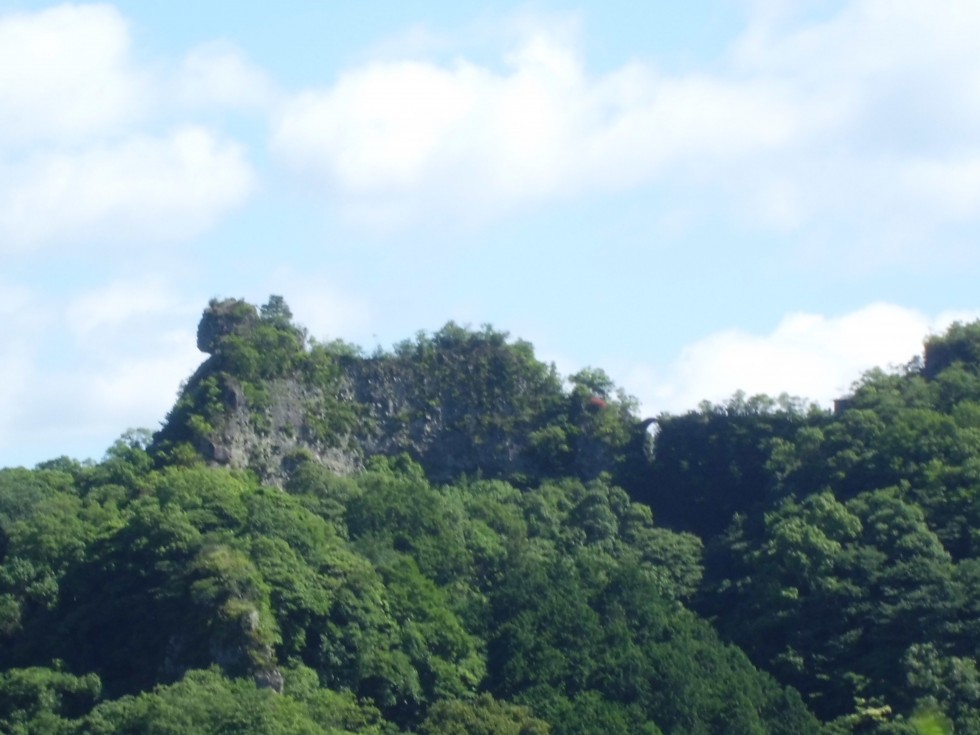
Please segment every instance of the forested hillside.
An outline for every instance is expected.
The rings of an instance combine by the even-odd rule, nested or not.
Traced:
[[[980,733],[980,325],[955,325],[902,370],[869,372],[833,413],[786,399],[736,396],[727,404],[648,422],[601,370],[585,370],[565,380],[535,357],[532,346],[489,328],[473,331],[453,324],[368,356],[352,345],[311,341],[278,297],[259,308],[240,301],[212,301],[201,319],[198,343],[209,357],[193,375],[159,432],[127,432],[97,464],[57,457],[36,467],[0,469],[0,733],[77,734],[357,733],[623,735]]]

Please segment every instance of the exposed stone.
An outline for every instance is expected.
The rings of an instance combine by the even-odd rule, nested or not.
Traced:
[[[451,332],[442,351],[427,365],[410,353],[364,357],[342,354],[333,358],[338,374],[325,384],[299,371],[273,379],[252,377],[246,391],[237,376],[228,373],[220,342],[234,333],[246,336],[261,320],[255,308],[241,300],[214,300],[205,311],[198,329],[199,348],[213,354],[188,382],[188,393],[215,376],[221,392],[218,410],[205,394],[200,394],[203,419],[215,429],[202,438],[199,424],[188,424],[197,407],[187,404],[177,422],[157,434],[162,444],[191,441],[209,463],[253,470],[264,483],[282,487],[295,468],[297,457],[318,462],[341,476],[363,469],[366,458],[377,455],[394,456],[405,453],[421,464],[432,482],[449,482],[464,474],[488,477],[533,477],[539,474],[541,457],[530,436],[558,413],[568,411],[568,450],[558,459],[566,470],[588,480],[622,466],[625,447],[608,443],[608,432],[596,433],[594,424],[617,415],[609,400],[585,397],[580,407],[552,395],[553,405],[528,412],[540,385],[520,375],[521,366],[512,360],[511,347],[502,341],[473,344]],[[633,442],[641,453],[644,442]]]
[[[284,685],[284,677],[278,668],[257,671],[254,675],[254,681],[259,688],[265,688],[270,689],[279,694],[283,693]]]

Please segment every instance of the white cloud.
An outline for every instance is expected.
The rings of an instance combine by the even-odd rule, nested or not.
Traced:
[[[0,464],[31,463],[50,457],[38,452],[65,452],[98,458],[116,436],[129,427],[156,428],[175,401],[180,382],[189,376],[204,357],[196,348],[194,332],[185,328],[192,310],[166,281],[150,278],[131,282],[117,281],[61,301],[12,288],[13,297],[0,300],[0,311],[8,338],[0,346]]]
[[[30,309],[33,297],[31,291],[26,286],[10,283],[0,283],[0,319],[7,319],[23,313]]]
[[[271,84],[230,44],[209,44],[189,52],[180,68],[133,58],[128,21],[111,5],[62,5],[32,13],[0,13],[0,251],[28,250],[57,243],[119,242],[138,238],[141,243],[179,240],[199,234],[251,194],[256,178],[243,146],[209,127],[175,121],[173,117],[205,104],[213,110],[270,103]],[[170,129],[161,133],[161,120]]]
[[[5,444],[0,466],[13,462],[30,463],[49,458],[51,452],[75,454],[80,458],[99,458],[115,438],[128,428],[158,428],[175,401],[181,381],[190,376],[203,357],[196,349],[194,333],[184,330],[176,330],[154,336],[133,353],[129,351],[125,342],[111,347],[100,341],[100,354],[82,349],[75,355],[76,363],[70,368],[48,364],[35,364],[31,369],[41,371],[31,375],[22,388],[30,397],[16,397],[13,402],[16,420],[0,422],[0,436]]]
[[[134,280],[117,280],[83,293],[66,301],[60,316],[72,339],[76,362],[68,369],[54,365],[45,382],[54,387],[54,396],[63,409],[56,425],[63,430],[65,416],[71,417],[80,431],[120,432],[128,427],[143,426],[154,428],[173,404],[180,381],[188,377],[204,357],[196,348],[196,334],[187,327],[197,310],[162,276],[142,276]]]
[[[980,155],[972,154],[942,159],[938,158],[907,161],[902,172],[902,181],[911,198],[925,202],[932,208],[953,220],[971,220],[980,209]]]
[[[916,228],[928,238],[930,230],[947,222],[980,217],[980,198],[964,190],[976,181],[976,152],[980,144],[980,52],[974,40],[980,32],[980,6],[959,0],[947,0],[927,7],[912,0],[861,0],[844,5],[838,13],[820,22],[760,21],[739,40],[730,59],[730,74],[779,84],[811,123],[794,144],[761,159],[737,181],[736,201],[749,208],[749,215],[766,217],[776,192],[784,191],[782,216],[768,220],[776,226],[790,226],[839,218],[860,229],[891,235],[905,228]]]
[[[32,14],[20,13],[0,15],[0,148],[53,140],[74,141],[115,130],[141,117],[148,103],[145,76],[132,66],[129,58],[130,40],[126,22],[114,7],[107,5],[60,5]]]
[[[174,310],[178,303],[176,294],[172,293],[163,281],[153,279],[143,282],[116,281],[102,290],[85,293],[69,302],[65,316],[68,327],[76,338],[86,338],[96,330],[117,327],[136,317],[165,314]]]
[[[931,333],[940,332],[955,320],[966,321],[977,318],[980,313],[948,312],[931,317],[915,310],[885,303],[876,303],[851,313],[835,317],[803,313],[788,314],[769,334],[754,334],[734,329],[713,334],[686,346],[667,370],[659,371],[646,366],[634,366],[621,371],[621,383],[640,398],[647,413],[680,412],[695,408],[702,401],[722,402],[739,390],[751,395],[763,393],[774,397],[782,393],[816,401],[826,406],[849,391],[851,384],[867,370],[876,367],[887,368],[904,364],[922,352],[923,341]]]
[[[589,78],[575,50],[560,37],[540,31],[506,57],[506,72],[499,72],[461,60],[449,66],[413,61],[380,62],[346,72],[331,89],[307,91],[287,101],[274,125],[273,147],[293,168],[327,181],[335,191],[371,216],[380,211],[402,212],[410,217],[427,208],[451,215],[454,207],[465,203],[478,217],[525,202],[597,188],[614,189],[638,183],[693,155],[728,159],[781,145],[798,125],[795,112],[764,83],[729,84],[708,77],[664,78],[637,63],[596,79]]]
[[[84,376],[84,382],[77,380],[71,390],[82,388],[86,397],[83,407],[104,431],[121,431],[126,428],[145,427],[156,429],[175,402],[180,382],[189,377],[205,357],[196,349],[196,336],[193,331],[177,329],[159,335],[154,341],[152,349],[143,354],[119,355],[120,360],[111,365],[103,365],[97,373]]]
[[[95,238],[116,242],[138,237],[141,243],[186,237],[199,233],[248,196],[254,186],[255,176],[240,146],[199,127],[183,127],[165,137],[134,135],[114,144],[94,146],[77,152],[52,151],[38,154],[16,165],[0,166],[0,249],[11,250],[26,249],[60,241],[83,241]]]
[[[184,58],[174,80],[176,98],[180,103],[195,107],[243,108],[262,108],[271,104],[276,95],[273,82],[263,70],[251,63],[239,48],[227,41],[215,41],[192,49]]]
[[[14,284],[0,282],[0,319],[4,326],[4,339],[0,341],[0,445],[7,438],[5,429],[12,429],[19,417],[19,408],[28,394],[27,387],[30,383],[36,356],[36,343],[38,335],[43,334],[47,324],[40,301],[28,288]]]
[[[410,59],[378,61],[346,70],[331,87],[303,91],[285,102],[273,125],[272,147],[289,167],[326,185],[354,217],[399,224],[424,218],[436,221],[494,216],[526,203],[654,182],[688,190],[700,198],[723,196],[728,208],[751,223],[792,230],[813,223],[886,224],[893,231],[917,222],[924,232],[949,220],[980,217],[980,197],[962,193],[977,177],[974,163],[980,140],[980,5],[953,0],[927,6],[912,0],[858,0],[823,21],[763,11],[712,72],[667,74],[640,60],[601,75],[590,74],[572,42],[540,25],[504,58],[502,70],[459,58],[449,64]]]

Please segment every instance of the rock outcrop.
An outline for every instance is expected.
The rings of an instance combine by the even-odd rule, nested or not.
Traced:
[[[198,328],[198,346],[210,356],[189,381],[154,444],[158,452],[186,452],[188,447],[210,463],[252,469],[267,483],[282,486],[297,460],[315,460],[339,475],[358,471],[371,456],[407,454],[420,463],[434,481],[450,481],[463,475],[505,478],[526,483],[541,475],[558,471],[588,479],[645,461],[646,427],[633,416],[629,398],[613,393],[607,378],[598,396],[592,383],[566,389],[553,367],[535,359],[529,343],[508,341],[507,335],[491,330],[469,331],[451,323],[438,333],[398,345],[393,352],[364,356],[349,345],[308,343],[304,331],[281,317],[286,305],[261,310],[239,300],[211,301]]]

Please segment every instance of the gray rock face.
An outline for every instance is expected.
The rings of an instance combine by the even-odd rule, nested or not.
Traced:
[[[254,470],[265,483],[282,487],[289,469],[289,458],[300,452],[306,453],[337,474],[349,474],[363,467],[363,453],[354,435],[340,437],[336,445],[331,445],[316,436],[310,425],[322,397],[318,390],[310,388],[297,379],[277,379],[266,383],[267,405],[255,410],[240,389],[226,391],[226,395],[235,397],[226,405],[227,417],[225,425],[213,438],[215,448],[208,457],[213,463]]]
[[[554,369],[536,360],[529,344],[508,342],[505,335],[488,329],[474,333],[450,324],[437,334],[400,345],[392,352],[366,357],[345,345],[307,345],[305,332],[289,323],[284,311],[275,320],[241,300],[213,300],[202,316],[198,331],[198,347],[212,356],[193,375],[156,441],[163,448],[187,444],[210,463],[253,470],[265,483],[283,487],[298,459],[313,459],[339,475],[362,470],[368,457],[407,454],[421,464],[433,482],[449,482],[463,475],[506,478],[533,478],[543,473],[568,473],[587,480],[620,467],[634,432],[646,436],[638,421],[608,395],[601,399],[580,386],[568,394]]]
[[[227,389],[226,418],[222,427],[209,438],[201,453],[214,464],[251,469],[266,483],[282,488],[289,474],[290,462],[300,454],[315,460],[337,474],[347,475],[362,469],[367,458],[377,455],[392,456],[405,453],[421,463],[434,482],[448,482],[461,476],[509,477],[535,471],[535,458],[529,447],[529,430],[519,424],[514,403],[502,402],[481,413],[449,395],[433,405],[414,396],[412,386],[395,376],[361,366],[346,373],[340,400],[359,417],[355,426],[326,438],[314,428],[325,409],[322,393],[297,379],[276,379],[265,384],[266,402],[260,410],[252,406],[241,390]],[[614,470],[615,460],[606,444],[588,435],[578,439],[569,471],[586,479]],[[471,427],[485,425],[480,435]]]
[[[284,685],[284,678],[281,672],[276,668],[259,671],[254,674],[254,681],[259,688],[265,688],[270,689],[279,694],[283,693]]]

